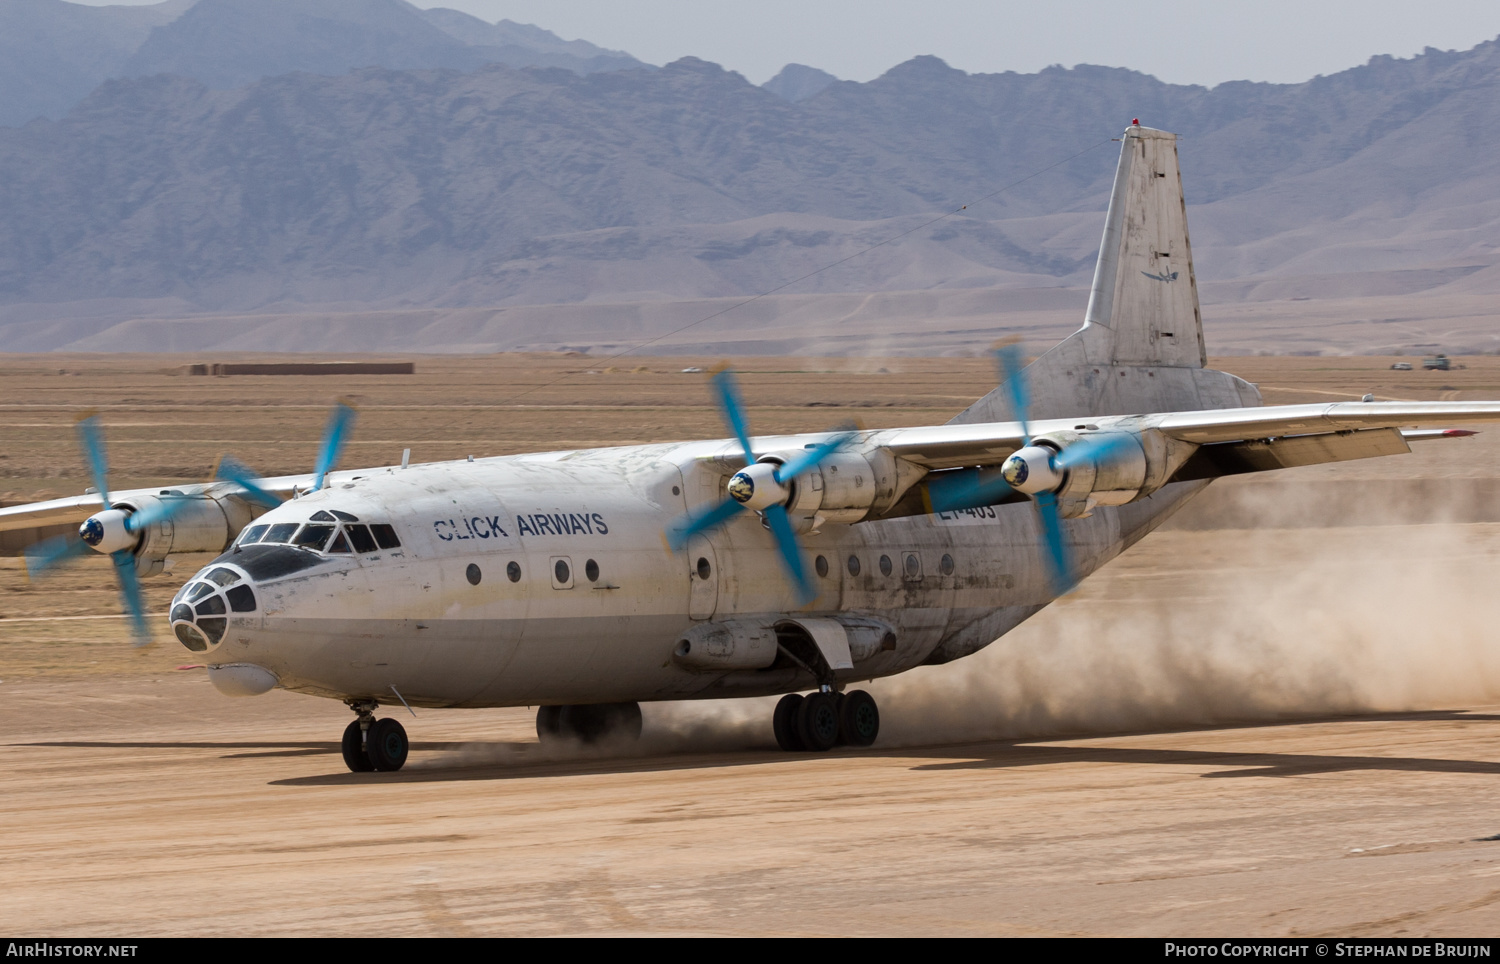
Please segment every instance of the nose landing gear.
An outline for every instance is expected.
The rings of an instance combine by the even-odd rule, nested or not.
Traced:
[[[346,727],[341,740],[342,755],[347,767],[353,772],[394,771],[401,769],[406,761],[409,750],[409,741],[403,726],[393,718],[375,719],[373,714],[378,704],[373,701],[359,701],[349,700],[348,705],[359,716]]]
[[[806,695],[788,694],[778,703],[773,716],[773,728],[778,745],[787,752],[809,751],[822,752],[839,745],[866,747],[873,743],[879,733],[879,713],[874,698],[862,690],[840,695],[829,690]]]

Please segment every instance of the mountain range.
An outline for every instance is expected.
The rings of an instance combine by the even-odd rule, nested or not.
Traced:
[[[565,41],[544,29],[503,20],[493,25],[463,12],[443,8],[421,9],[401,0],[174,0],[139,6],[89,6],[57,0],[5,0],[0,5],[0,125],[18,125],[37,117],[58,119],[106,79],[170,74],[193,78],[212,88],[229,89],[294,70],[334,76],[359,67],[471,70],[489,63],[563,68],[581,73],[648,66],[623,52],[602,49],[581,40]]]
[[[1219,341],[1232,350],[1500,349],[1487,303],[1500,286],[1500,44],[1390,58],[1300,84],[1170,85],[1129,69],[1082,66],[1029,73],[968,74],[920,56],[865,84],[794,64],[763,86],[693,57],[659,68],[539,29],[387,0],[177,0],[152,7],[70,9],[68,30],[34,12],[77,7],[57,0],[8,0],[0,20],[30,9],[62,50],[52,66],[91,63],[108,78],[66,107],[79,85],[33,83],[54,105],[0,134],[0,348],[251,348],[343,345],[432,350],[630,344],[757,294],[772,294],[668,344],[809,349],[809,321],[845,327],[818,335],[827,350],[856,350],[878,331],[890,350],[977,345],[1005,324],[1043,333],[1076,322],[1094,259],[1121,129],[1132,120],[1177,132],[1204,301],[1239,321]]]

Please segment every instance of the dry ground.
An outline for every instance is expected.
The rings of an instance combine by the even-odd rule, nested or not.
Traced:
[[[12,559],[0,559],[0,707],[8,765],[0,774],[0,926],[41,934],[542,934],[614,932],[844,934],[1494,934],[1500,914],[1500,842],[1477,839],[1500,833],[1500,703],[1489,588],[1500,566],[1500,526],[1480,520],[1445,526],[1391,525],[1379,498],[1336,529],[1222,530],[1204,509],[1196,524],[1159,533],[980,658],[915,674],[880,691],[887,735],[871,751],[802,758],[773,751],[764,705],[649,707],[645,749],[618,757],[542,753],[525,710],[427,712],[406,721],[415,749],[407,771],[380,777],[347,774],[334,741],[349,715],[342,705],[279,693],[240,702],[219,697],[173,643],[129,648],[106,566],[90,563],[30,585]],[[409,445],[416,460],[723,434],[691,359],[516,356],[418,359],[418,375],[398,378],[200,378],[167,373],[189,357],[0,356],[0,488],[10,500],[71,494],[87,484],[70,427],[78,409],[102,410],[119,487],[201,478],[227,449],[269,473],[306,471],[331,398],[358,395],[361,418],[348,463],[391,463]],[[815,429],[856,417],[873,426],[942,421],[993,384],[983,360],[904,358],[885,362],[751,359],[739,366],[757,431]],[[1387,359],[1230,358],[1222,366],[1260,383],[1269,403],[1359,396],[1500,398],[1500,359],[1477,358],[1457,373],[1389,372]],[[1500,478],[1500,432],[1391,459],[1233,483],[1246,491],[1294,492],[1299,484]],[[158,609],[175,584],[156,581],[150,597]]]

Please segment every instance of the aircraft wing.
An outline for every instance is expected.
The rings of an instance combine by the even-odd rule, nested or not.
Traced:
[[[0,508],[0,531],[28,528],[37,528],[72,523],[79,523],[102,508],[102,499],[96,492],[79,496]]]
[[[99,493],[88,493],[78,496],[0,508],[0,532],[18,529],[40,528],[70,524],[79,524],[104,507]],[[295,487],[304,488],[312,484],[314,478],[311,474],[258,480],[261,488],[283,500],[291,498]],[[216,482],[212,483],[171,486],[172,491],[187,496],[218,497],[235,497],[243,492],[231,483]],[[156,496],[162,489],[154,488],[111,491],[111,502],[115,504],[130,504],[134,496]],[[329,474],[330,481],[336,480],[338,476],[352,473]]]
[[[1170,437],[1199,445],[1298,436],[1311,436],[1377,429],[1438,429],[1500,420],[1500,401],[1467,402],[1339,402],[1140,415],[1037,420],[1030,425],[1032,435],[1082,428],[1138,432],[1152,428]],[[888,449],[892,454],[932,470],[998,464],[1022,446],[1024,437],[1019,422],[959,424],[870,432],[865,443]],[[1430,432],[1412,432],[1406,438],[1430,436]]]

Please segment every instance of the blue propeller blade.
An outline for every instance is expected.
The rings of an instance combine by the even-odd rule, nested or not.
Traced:
[[[804,605],[816,597],[817,591],[811,583],[804,566],[796,536],[785,508],[779,505],[772,505],[763,512],[774,538],[788,576],[798,588],[799,603]]]
[[[1041,520],[1052,585],[1055,595],[1062,596],[1073,589],[1072,567],[1068,549],[1063,539],[1056,495],[1050,492],[1044,492],[1037,495],[1034,500]]]
[[[50,538],[29,546],[24,550],[25,564],[29,576],[34,578],[72,558],[80,557],[90,551],[86,543],[74,535],[62,535]]]
[[[1110,433],[1101,435],[1083,437],[1053,458],[1053,463],[1059,470],[1067,470],[1085,461],[1102,461],[1113,453],[1136,444],[1130,436],[1125,434]]]
[[[96,488],[101,497],[104,508],[109,509],[109,491],[107,482],[108,466],[97,415],[88,415],[78,420],[77,428]]]
[[[994,350],[1011,400],[1013,417],[1022,425],[1023,444],[1030,444],[1031,434],[1029,426],[1029,415],[1030,401],[1019,344],[1014,342],[1001,345]]]
[[[995,504],[1008,496],[1015,494],[1015,490],[1005,482],[997,469],[980,470],[974,469],[939,478],[930,483],[927,488],[929,503],[933,512],[949,512]]]
[[[229,455],[225,455],[221,459],[214,476],[219,480],[232,482],[246,492],[250,500],[273,508],[282,503],[282,499],[264,489],[259,485],[260,477],[246,465]]]
[[[129,549],[117,551],[111,554],[120,586],[122,599],[125,608],[130,617],[136,646],[143,646],[151,642],[151,635],[145,619],[145,609],[143,596],[135,565],[134,555]]]
[[[315,480],[312,490],[316,491],[323,487],[326,475],[336,464],[344,444],[346,435],[355,418],[356,412],[348,403],[341,400],[335,407],[327,426],[315,469]]]
[[[741,445],[747,463],[755,462],[755,456],[750,444],[743,408],[732,373],[727,368],[720,371],[713,376],[711,383],[719,398],[721,412]]]
[[[817,444],[777,468],[774,473],[778,483],[785,484],[803,472],[817,465],[829,455],[844,447],[855,438],[855,432],[848,431]]]
[[[745,509],[742,504],[732,499],[725,499],[713,508],[695,517],[688,518],[685,523],[675,523],[668,529],[668,539],[670,547],[675,551],[685,546],[691,537],[703,531],[720,526]]]

